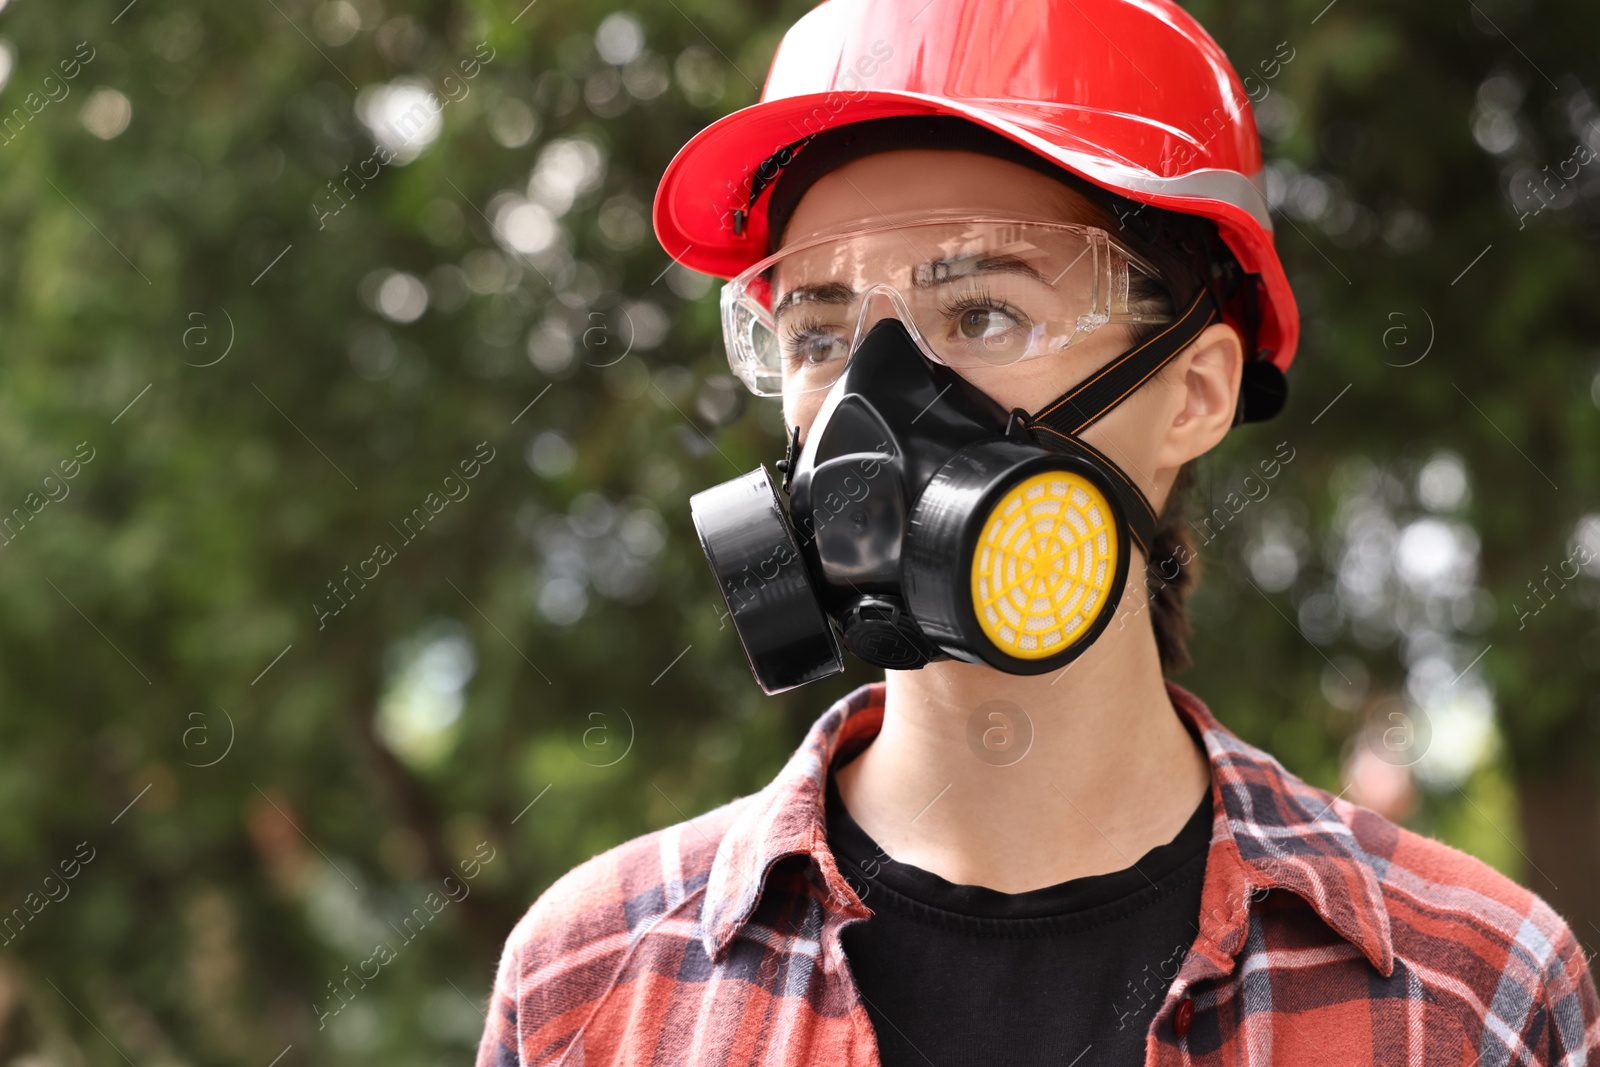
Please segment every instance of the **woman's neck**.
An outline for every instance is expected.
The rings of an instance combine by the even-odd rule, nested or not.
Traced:
[[[1117,615],[1093,646],[1063,671],[1031,676],[1010,675],[985,666],[945,661],[914,671],[888,671],[882,731],[862,753],[838,772],[838,784],[848,812],[889,856],[956,882],[1016,893],[1090,875],[1128,868],[1151,848],[1171,841],[1192,814],[1210,783],[1208,762],[1170,704],[1143,598],[1130,588]]]

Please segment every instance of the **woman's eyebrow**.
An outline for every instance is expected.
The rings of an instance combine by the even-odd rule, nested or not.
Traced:
[[[831,282],[800,286],[786,293],[779,301],[772,311],[773,318],[777,318],[792,305],[803,301],[830,304],[848,304],[855,298],[855,291],[850,287],[840,282]]]
[[[913,272],[913,285],[918,288],[928,288],[951,282],[977,273],[1019,273],[1050,285],[1051,283],[1033,265],[1019,257],[1008,253],[980,254],[930,261],[915,268]]]
[[[930,288],[978,273],[1015,273],[1027,276],[1046,284],[1053,284],[1029,262],[1009,253],[975,255],[930,261],[913,269],[913,285],[918,288]],[[798,287],[784,294],[771,313],[775,319],[794,304],[805,301],[836,305],[850,303],[856,295],[854,290],[839,281]]]

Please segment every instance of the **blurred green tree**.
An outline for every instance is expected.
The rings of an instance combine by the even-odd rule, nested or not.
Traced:
[[[0,951],[0,1062],[433,1063],[470,1055],[502,938],[545,884],[595,851],[761,787],[826,702],[872,675],[858,665],[831,683],[768,699],[752,685],[687,521],[688,494],[778,455],[782,428],[774,404],[747,401],[724,371],[713,281],[671,265],[648,225],[660,169],[696,129],[755,98],[777,37],[807,7],[651,0],[612,10],[565,1],[291,0],[200,8],[122,0],[0,4],[0,368]],[[1310,780],[1405,809],[1409,822],[1499,863],[1565,911],[1586,943],[1600,942],[1600,634],[1596,569],[1549,583],[1579,543],[1600,549],[1596,206],[1595,126],[1592,5],[1297,3],[1266,8],[1198,1],[1193,6],[1251,81],[1284,251],[1308,325],[1289,407],[1277,422],[1238,433],[1212,462],[1196,513],[1213,515],[1188,688]],[[1281,440],[1296,456],[1248,508],[1227,499]]]

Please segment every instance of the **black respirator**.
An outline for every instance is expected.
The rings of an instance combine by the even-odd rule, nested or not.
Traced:
[[[926,357],[901,321],[886,316],[865,335],[825,398],[802,448],[795,433],[784,463],[787,515],[766,467],[697,494],[690,501],[693,521],[756,679],[770,695],[843,671],[843,649],[880,668],[909,671],[948,657],[1017,674],[1037,674],[1059,669],[1083,653],[1110,623],[1128,578],[1131,543],[1149,557],[1157,516],[1139,488],[1112,460],[1079,438],[1082,431],[1127,397],[1218,318],[1217,305],[1203,286],[1181,316],[1034,415],[1005,410],[958,374]]]

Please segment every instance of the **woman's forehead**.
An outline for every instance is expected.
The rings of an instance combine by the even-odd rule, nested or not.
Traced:
[[[818,178],[800,198],[785,227],[783,246],[868,225],[915,221],[933,212],[969,211],[975,215],[1025,216],[1050,221],[1096,224],[1099,220],[1087,200],[1061,182],[1021,164],[966,150],[898,149],[853,160]]]

